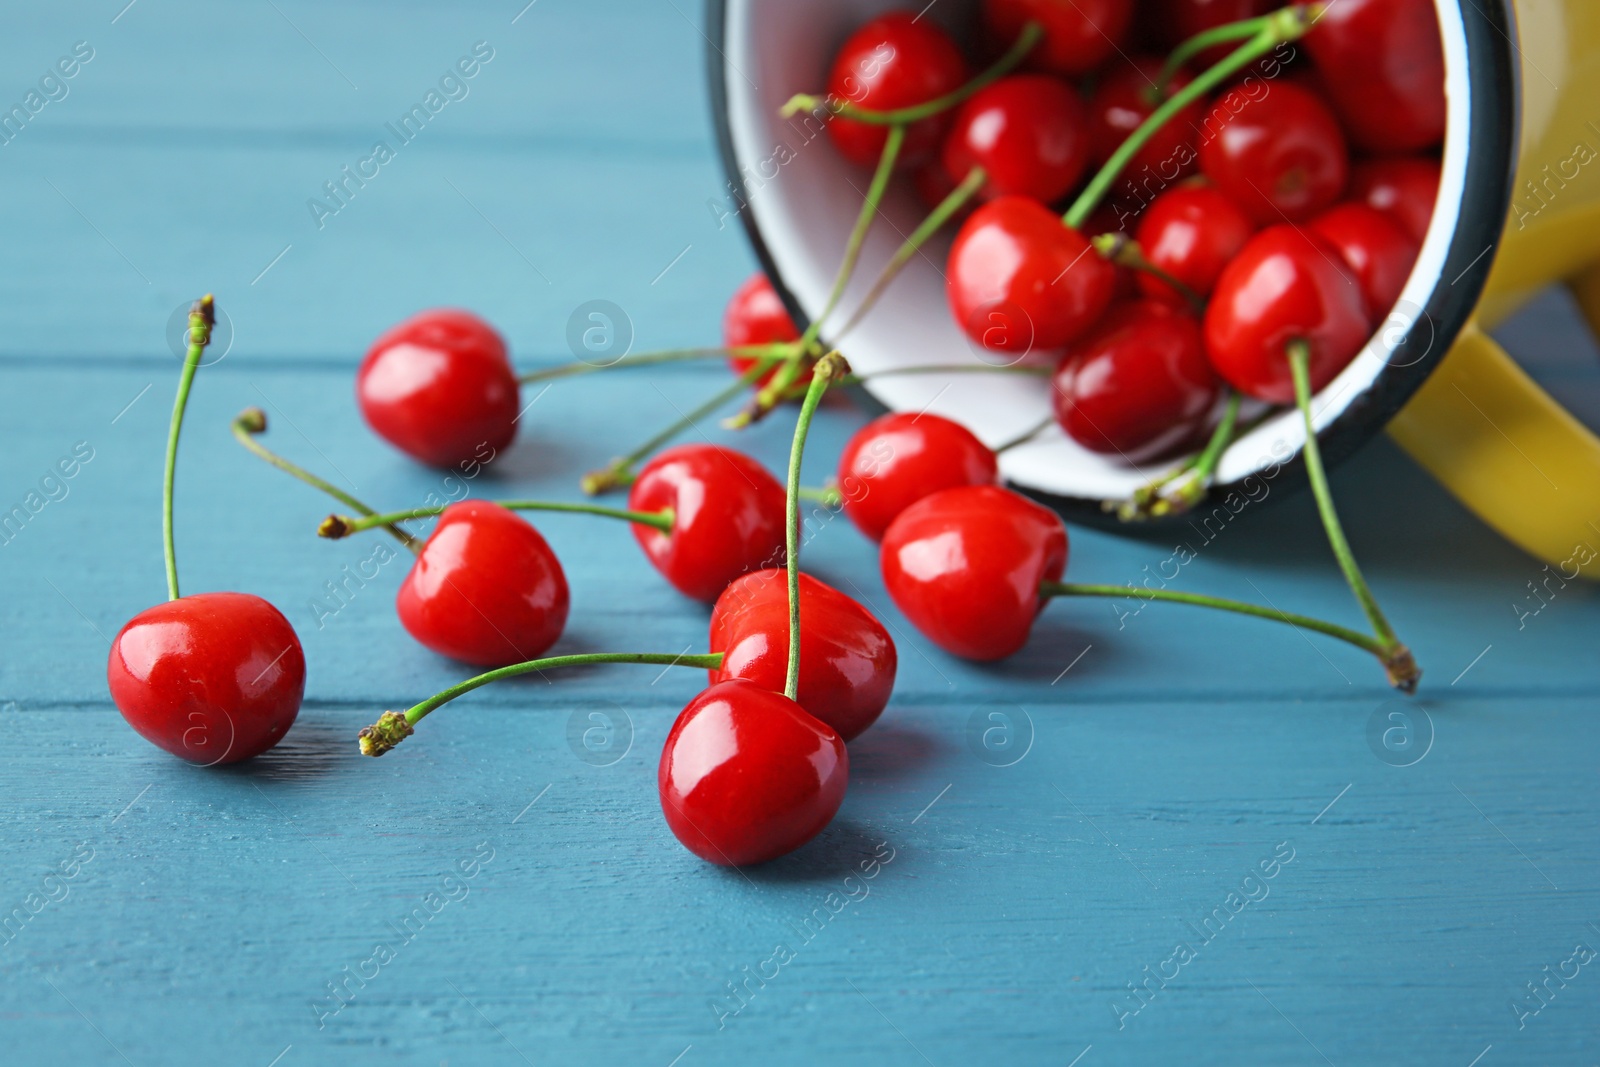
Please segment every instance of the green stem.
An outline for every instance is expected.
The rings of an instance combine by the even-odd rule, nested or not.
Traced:
[[[1129,500],[1118,503],[1107,501],[1103,510],[1115,510],[1122,521],[1141,521],[1149,518],[1186,513],[1203,500],[1210,489],[1220,459],[1236,437],[1241,397],[1230,389],[1222,418],[1202,451],[1168,472],[1135,490]]]
[[[994,448],[994,452],[997,456],[1028,442],[1056,422],[1052,414],[1022,434],[1011,439]]]
[[[944,226],[980,189],[987,177],[982,167],[974,167],[957,187],[947,195],[900,246],[873,284],[859,306],[855,309],[838,334],[839,340],[849,334],[879,300],[883,293],[910,260],[930,238]]]
[[[1309,347],[1303,340],[1289,343],[1287,355],[1294,381],[1297,406],[1302,416],[1305,434],[1304,458],[1308,476],[1329,544],[1351,589],[1373,629],[1385,655],[1396,685],[1413,690],[1420,673],[1405,646],[1399,639],[1377,603],[1354,558],[1336,511],[1321,458],[1311,407],[1311,387],[1309,371]]]
[[[878,164],[856,220],[848,239],[844,255],[828,299],[822,311],[808,326],[802,337],[802,345],[816,340],[823,324],[841,300],[854,271],[867,235],[889,183],[905,137],[906,127],[898,124],[890,127]]]
[[[802,486],[798,488],[797,493],[799,499],[820,503],[830,508],[839,508],[842,504],[842,497],[838,487],[830,484],[820,487],[810,487]]]
[[[771,368],[776,359],[762,358],[729,385],[646,441],[627,455],[612,461],[607,467],[587,473],[579,483],[584,494],[597,495],[619,487],[631,485],[634,479],[632,468],[682,431],[723,406],[741,394]]]
[[[529,510],[588,514],[614,518],[650,526],[669,534],[673,528],[674,516],[671,508],[646,512],[611,508],[593,504],[519,500],[499,500],[490,502],[511,510]],[[357,518],[343,515],[330,515],[318,529],[319,536],[337,539],[373,528],[398,522],[439,516],[449,505],[418,508]]]
[[[1196,56],[1214,46],[1253,37],[1265,27],[1271,16],[1262,16],[1238,21],[1218,26],[1195,35],[1182,43],[1171,53],[1156,80],[1153,90],[1159,100],[1164,98],[1172,79],[1180,69]]]
[[[1263,26],[1247,42],[1165,101],[1128,137],[1095,176],[1063,216],[1063,222],[1078,230],[1098,205],[1127,164],[1166,123],[1191,103],[1200,99],[1239,70],[1282,43],[1297,39],[1309,29],[1322,8],[1317,4],[1294,4],[1265,16]]]
[[[586,374],[603,370],[622,369],[684,361],[721,357],[742,358],[784,358],[787,354],[793,343],[779,343],[767,345],[673,349],[651,352],[623,358],[612,364],[595,364],[577,361],[525,373],[517,379],[524,385]]]
[[[1307,616],[1290,613],[1235,600],[1169,590],[1117,585],[1046,582],[1041,584],[1041,595],[1048,597],[1064,596],[1117,598],[1130,597],[1151,601],[1162,601],[1204,607],[1281,622],[1294,626],[1312,630],[1343,641],[1383,659],[1388,652],[1382,643],[1363,633]]]
[[[865,374],[848,374],[835,378],[835,385],[855,385],[885,377],[904,375],[947,373],[989,373],[1010,374],[1035,377],[1047,377],[1054,371],[1052,367],[1029,365],[992,365],[980,363],[972,364],[922,365],[890,368]],[[792,390],[785,399],[803,396],[803,391]]]
[[[1044,34],[1040,23],[1029,21],[1008,51],[982,73],[956,90],[919,105],[890,111],[864,109],[830,96],[821,98],[810,94],[796,94],[780,109],[780,116],[786,118],[803,111],[811,112],[823,107],[833,114],[866,124],[890,126],[913,123],[941,113],[963,102],[1016,67]]]
[[[526,661],[486,672],[447,688],[408,709],[403,715],[387,710],[374,725],[364,728],[359,735],[362,754],[380,756],[412,733],[414,725],[439,707],[464,694],[495,681],[532,672],[571,666],[616,663],[679,666],[711,670],[721,666],[723,653],[694,654],[650,653],[583,653]]]
[[[173,510],[177,449],[191,386],[204,351],[210,342],[211,329],[215,321],[213,296],[209,293],[193,303],[189,312],[187,332],[188,344],[170,422],[163,482],[163,535],[166,576],[169,600],[180,599],[175,547]]]
[[[1111,232],[1092,237],[1091,243],[1099,254],[1109,262],[1154,277],[1174,290],[1197,316],[1203,316],[1206,306],[1205,301],[1194,289],[1178,278],[1148,260],[1137,242],[1121,232]]]
[[[727,429],[741,429],[762,418],[783,399],[800,374],[805,353],[815,344],[823,325],[836,308],[849,284],[871,225],[887,188],[906,133],[905,125],[897,124],[890,127],[877,167],[851,232],[827,302],[806,328],[796,349],[781,363],[771,379],[739,413],[723,422]]]
[[[818,405],[834,376],[842,370],[848,369],[842,356],[836,351],[826,354],[816,365],[796,423],[789,461],[786,500],[786,564],[788,587],[789,627],[789,649],[784,694],[791,700],[797,700],[800,668],[801,638],[799,577],[800,485],[802,459],[809,428]]]
[[[357,498],[263,446],[255,437],[267,429],[266,414],[259,408],[252,407],[244,410],[233,420],[230,427],[234,437],[248,450],[266,462],[332,497],[363,516],[376,515],[376,511]],[[387,523],[384,528],[410,551],[417,552],[419,547],[417,539],[397,523]]]
[[[1241,398],[1239,393],[1230,389],[1223,416],[1208,442],[1205,449],[1196,460],[1192,468],[1197,475],[1208,483],[1215,472],[1221,457],[1232,442],[1240,408]]]

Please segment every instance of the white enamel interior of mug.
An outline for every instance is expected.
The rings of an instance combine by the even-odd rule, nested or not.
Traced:
[[[810,320],[822,312],[871,173],[848,163],[833,150],[827,135],[810,115],[783,120],[778,111],[794,92],[822,92],[833,53],[846,36],[868,18],[899,5],[881,0],[727,0],[723,46],[729,130],[750,210],[780,276]],[[864,320],[842,339],[835,335],[895,249],[928,212],[903,179],[895,182],[867,241],[856,275],[823,337],[838,344],[859,374],[923,365],[976,366],[981,359],[947,310],[943,270],[951,238],[948,229],[915,257]],[[1439,199],[1425,244],[1394,312],[1355,360],[1314,399],[1315,424],[1320,432],[1371,386],[1435,288],[1452,283],[1440,275],[1459,214],[1464,186],[1470,109],[1465,31],[1456,3],[1437,0],[1444,45],[1449,112]],[[892,375],[865,383],[872,395],[891,410],[931,411],[962,423],[992,446],[1010,440],[1050,417],[1049,382],[1029,375],[976,373]],[[1044,433],[1001,455],[1002,474],[1012,484],[1060,496],[1094,499],[1122,499],[1173,460],[1141,468],[1085,449],[1068,438],[1052,423]],[[1219,483],[1231,483],[1298,452],[1305,440],[1299,414],[1283,410],[1239,438],[1225,453],[1218,470]],[[946,0],[922,16],[958,26],[972,5]],[[1403,358],[1418,360],[1429,346],[1412,341]],[[1433,337],[1432,346],[1448,344],[1451,338]]]

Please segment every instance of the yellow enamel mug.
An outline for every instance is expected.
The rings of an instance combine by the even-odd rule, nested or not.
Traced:
[[[1484,42],[1516,76],[1504,101],[1484,97],[1486,84],[1470,80],[1465,107],[1499,110],[1515,99],[1517,109],[1506,118],[1521,128],[1514,157],[1454,160],[1469,168],[1498,166],[1515,173],[1510,206],[1475,314],[1458,333],[1449,352],[1390,423],[1389,434],[1482,519],[1529,552],[1553,564],[1600,579],[1600,440],[1543,391],[1484,333],[1541,288],[1562,280],[1572,287],[1593,328],[1600,331],[1600,4],[1593,0],[1515,0],[1513,20],[1492,25],[1505,36]],[[1462,103],[1456,78],[1451,78],[1452,126]],[[1476,8],[1478,0],[1459,0],[1463,7]]]
[[[1545,286],[1566,281],[1600,329],[1600,0],[1435,0],[1444,45],[1449,109],[1439,199],[1427,238],[1396,308],[1356,360],[1314,399],[1314,424],[1325,458],[1336,463],[1384,428],[1463,502],[1510,540],[1564,570],[1600,578],[1600,441],[1521,371],[1484,332]],[[726,195],[709,204],[720,225],[743,223],[768,274],[799,323],[823,309],[866,179],[831,150],[812,116],[779,117],[785,99],[823,84],[834,48],[862,21],[902,0],[709,0],[710,92],[728,181]],[[948,236],[918,256],[841,346],[856,369],[867,374],[917,364],[969,364],[976,358],[946,311],[941,272]],[[886,375],[866,384],[873,397],[891,410],[932,410],[961,422],[994,445],[1049,417],[1048,393],[1020,375]],[[1006,481],[1084,522],[1103,522],[1102,501],[1124,498],[1152,474],[1086,451],[1053,429],[1000,457]],[[1292,409],[1268,418],[1239,437],[1219,463],[1212,500],[1261,499],[1269,489],[1302,479],[1303,423]],[[875,270],[927,212],[913,192],[891,189],[845,302],[860,298]],[[944,0],[925,11],[958,35],[970,28],[975,0]]]

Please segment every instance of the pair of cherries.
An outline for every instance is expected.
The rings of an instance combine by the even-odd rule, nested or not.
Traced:
[[[964,658],[987,661],[1005,658],[1022,648],[1045,601],[1042,584],[1061,580],[1067,562],[1068,542],[1065,526],[1056,514],[999,485],[997,455],[963,426],[933,414],[894,413],[873,420],[852,436],[841,456],[837,478],[843,509],[862,532],[879,542],[882,577],[892,600],[920,632],[946,651]]]

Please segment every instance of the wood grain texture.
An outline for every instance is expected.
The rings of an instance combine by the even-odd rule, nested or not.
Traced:
[[[11,100],[79,39],[97,55],[1,154],[0,509],[21,501],[54,461],[85,441],[94,458],[0,550],[0,850],[0,1034],[6,1063],[256,1064],[781,1063],[1295,1063],[1592,1064],[1600,1055],[1600,963],[1584,966],[1520,1026],[1511,1005],[1583,944],[1600,947],[1594,644],[1600,597],[1575,584],[1526,600],[1547,573],[1485,530],[1381,440],[1334,474],[1352,540],[1384,604],[1428,672],[1417,704],[1391,699],[1366,657],[1283,628],[1159,605],[1056,604],[1022,653],[999,667],[962,664],[930,648],[886,601],[872,549],[842,518],[819,528],[806,566],[879,610],[901,644],[897,697],[880,725],[852,745],[853,786],[837,823],[801,853],[747,873],[707,869],[673,842],[656,808],[654,765],[671,718],[701,683],[695,672],[615,667],[488,688],[439,713],[382,762],[356,756],[356,728],[463,675],[406,638],[390,607],[404,561],[389,564],[332,616],[323,597],[378,541],[318,542],[323,500],[242,452],[226,421],[249,403],[268,410],[270,444],[387,507],[413,506],[442,484],[367,434],[350,395],[355,360],[380,328],[424,305],[466,303],[501,325],[524,364],[566,359],[566,317],[589,298],[624,306],[644,348],[713,339],[723,298],[752,265],[742,237],[705,207],[722,189],[704,116],[698,12],[679,0],[600,4],[468,4],[227,5],[140,1],[112,22],[122,4],[40,6],[7,14],[0,101]],[[169,759],[126,730],[104,692],[106,638],[162,593],[157,502],[163,432],[178,364],[160,332],[169,312],[209,287],[235,323],[235,347],[197,379],[179,471],[178,542],[186,590],[239,588],[272,598],[299,628],[310,665],[306,708],[286,743],[248,766],[204,772]],[[575,479],[725,380],[709,366],[558,382],[530,408],[516,448],[469,492],[576,497]],[[661,583],[620,526],[574,515],[538,518],[568,569],[574,614],[557,651],[701,648],[707,613]],[[1175,585],[1356,621],[1306,498],[1268,499],[1205,540]],[[497,50],[470,88],[319,232],[303,203],[479,39]],[[1569,306],[1553,297],[1507,328],[1504,339],[1587,418],[1600,417],[1600,367]],[[1137,582],[1173,555],[1174,542],[1073,531],[1074,578]],[[1432,748],[1409,768],[1381,761],[1368,727],[1396,709],[1431,723]],[[816,422],[807,480],[819,481],[861,413],[832,401]],[[1128,985],[1159,969],[1183,940],[1195,953],[1138,1013]],[[772,467],[786,454],[787,420],[774,419],[737,440]],[[1205,941],[1193,931],[1234,894],[1255,895]],[[1286,841],[1294,856],[1271,880],[1244,881]],[[752,977],[781,943],[794,957],[764,983]],[[610,754],[583,749],[582,731],[609,726]]]

